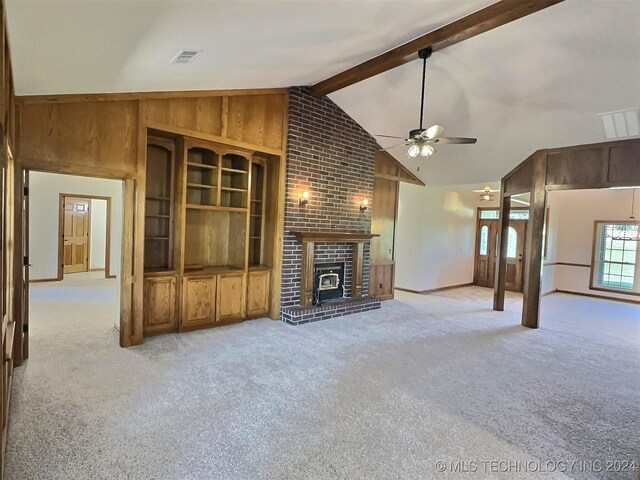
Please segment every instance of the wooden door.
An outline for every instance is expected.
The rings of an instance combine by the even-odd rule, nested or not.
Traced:
[[[522,292],[523,282],[523,268],[524,249],[527,221],[521,220],[511,220],[509,228],[506,267],[506,277],[505,288],[511,291]]]
[[[166,277],[150,277],[145,279],[144,284],[144,335],[150,335],[176,331],[177,327],[176,304],[176,276],[168,276]]]
[[[228,323],[242,320],[244,313],[243,303],[244,297],[244,273],[228,273],[217,275],[217,313],[216,322]]]
[[[494,286],[496,259],[497,234],[500,221],[492,219],[478,219],[476,238],[476,247],[474,277],[474,284],[477,285],[491,288]]]
[[[192,277],[184,278],[183,283],[181,330],[186,330],[201,327],[214,325],[216,320],[216,276],[208,276],[206,277]]]
[[[381,235],[371,239],[371,250],[369,293],[383,300],[394,298],[394,285],[395,263],[394,259],[395,223],[397,215],[397,202],[399,190],[399,182],[377,176],[374,179],[374,194],[371,221],[371,232]]]
[[[254,271],[250,271],[248,275],[247,290],[247,296],[246,317],[256,317],[265,316],[268,314],[269,306],[269,294],[270,272],[269,270],[258,270]]]
[[[88,271],[90,215],[90,200],[81,198],[63,197],[63,270],[65,274],[70,273],[84,272]]]

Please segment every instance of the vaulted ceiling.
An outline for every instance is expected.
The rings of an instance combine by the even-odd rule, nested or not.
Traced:
[[[279,87],[312,84],[490,4],[494,0],[339,0],[211,1],[7,0],[7,12],[17,95]],[[497,180],[535,149],[605,140],[597,113],[640,105],[640,1],[567,0],[555,6],[435,53],[428,66],[426,122],[445,125],[449,136],[477,136],[477,145],[442,146],[436,156],[422,162],[418,175],[428,184],[478,183]],[[335,102],[373,134],[404,135],[418,123],[421,65],[416,61],[329,95]],[[191,65],[168,64],[181,48],[205,50]],[[415,172],[419,162],[407,159],[402,147],[391,152]]]

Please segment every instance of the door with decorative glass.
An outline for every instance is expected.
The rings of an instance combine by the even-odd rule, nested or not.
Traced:
[[[476,247],[476,257],[474,273],[474,284],[486,287],[493,287],[495,271],[496,247],[496,236],[498,229],[498,220],[494,219],[483,219],[481,217],[478,221]]]

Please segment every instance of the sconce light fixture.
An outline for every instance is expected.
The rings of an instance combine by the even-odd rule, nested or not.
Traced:
[[[309,201],[310,195],[308,191],[304,191],[303,193],[299,195],[299,205],[300,207],[305,206],[307,205]]]
[[[360,211],[363,212],[367,210],[368,206],[368,199],[364,198],[360,204]]]

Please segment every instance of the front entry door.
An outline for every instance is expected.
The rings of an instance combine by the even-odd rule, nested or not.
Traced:
[[[511,291],[522,292],[524,243],[527,225],[527,220],[511,220],[509,228],[506,267],[506,275],[505,288]]]
[[[478,224],[476,247],[476,261],[474,275],[474,284],[486,287],[493,287],[494,285],[496,258],[496,243],[499,221],[492,219],[479,219]]]
[[[90,200],[81,198],[64,197],[63,202],[63,270],[65,274],[70,273],[84,272],[88,271],[90,212]]]

